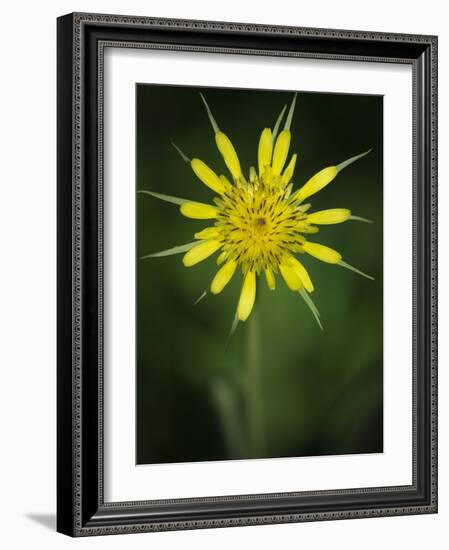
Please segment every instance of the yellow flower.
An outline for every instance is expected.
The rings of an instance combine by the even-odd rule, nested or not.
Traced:
[[[348,220],[369,221],[352,215],[349,209],[339,208],[310,212],[311,205],[303,202],[332,182],[339,172],[370,152],[361,153],[335,166],[326,167],[308,180],[302,187],[294,192],[292,183],[297,157],[294,153],[287,163],[291,139],[290,129],[296,101],[295,95],[282,131],[278,132],[286,107],[281,113],[273,129],[265,128],[261,133],[258,148],[258,171],[251,166],[247,180],[243,174],[239,159],[231,140],[219,128],[203,96],[203,100],[214,131],[216,145],[232,178],[217,174],[201,160],[196,158],[191,160],[175,145],[182,158],[189,164],[200,181],[214,192],[215,196],[210,205],[146,191],[141,191],[157,198],[180,205],[181,214],[188,218],[200,220],[210,220],[210,225],[194,235],[195,241],[169,250],[148,255],[143,258],[186,252],[183,258],[183,265],[190,268],[219,251],[217,262],[220,267],[213,278],[210,287],[211,294],[220,294],[238,270],[242,275],[242,285],[235,318],[240,321],[246,321],[252,310],[256,295],[256,278],[263,273],[269,289],[274,290],[276,286],[276,277],[280,275],[289,289],[300,294],[308,305],[320,326],[319,314],[309,295],[315,290],[310,275],[297,256],[306,253],[323,262],[348,268],[366,277],[370,277],[343,261],[340,253],[326,246],[309,240],[309,236],[318,233],[320,225],[338,224]]]

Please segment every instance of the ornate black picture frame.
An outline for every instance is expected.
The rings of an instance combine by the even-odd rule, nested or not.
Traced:
[[[58,393],[58,465],[57,530],[68,535],[80,536],[355,518],[437,512],[437,227],[437,37],[431,36],[193,21],[76,13],[58,18]],[[410,64],[413,72],[413,243],[413,347],[413,479],[412,485],[293,493],[254,494],[223,497],[183,498],[161,501],[105,502],[103,490],[103,343],[102,338],[103,292],[103,169],[102,144],[103,56],[105,43],[126,47],[245,54]]]

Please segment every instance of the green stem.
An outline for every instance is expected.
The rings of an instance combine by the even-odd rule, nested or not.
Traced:
[[[264,445],[263,422],[262,424],[260,365],[260,353],[261,345],[259,324],[259,320],[257,314],[257,308],[254,308],[247,322],[247,336],[246,359],[247,366],[246,381],[247,409],[248,418],[249,442],[251,455],[255,457],[260,457],[263,453]]]
[[[212,387],[212,391],[216,407],[220,418],[227,449],[229,454],[229,458],[241,458],[242,452],[242,433],[238,407],[237,397],[235,392],[229,384],[222,380],[217,380]]]

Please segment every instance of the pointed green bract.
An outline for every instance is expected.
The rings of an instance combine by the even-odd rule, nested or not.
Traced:
[[[272,135],[272,139],[273,143],[275,142],[279,129],[281,122],[286,110],[287,106],[285,104],[277,120],[273,129]]]
[[[172,146],[174,147],[181,157],[187,164],[188,162],[189,164],[190,160],[182,151],[174,142],[172,142]]]
[[[374,277],[371,276],[363,272],[347,263],[341,260],[337,265],[339,265],[356,273],[371,280],[375,280]]]
[[[236,311],[231,327],[230,332],[228,338],[228,342],[235,332],[239,322],[237,311]]]
[[[196,245],[198,245],[198,240],[193,242],[189,243],[161,251],[146,255],[139,258],[140,260],[148,258],[163,257],[182,253],[188,251]]]
[[[204,291],[197,299],[194,303],[193,305],[195,306],[196,305],[203,300],[206,296],[207,295],[207,291]]]
[[[291,126],[293,116],[295,108],[297,93],[295,93],[294,97],[291,104],[287,118],[284,126],[284,130],[289,130]]]
[[[320,313],[318,309],[314,303],[308,292],[307,292],[304,288],[299,291],[303,298],[307,303],[312,311],[316,314],[317,317],[320,317]]]
[[[315,319],[317,323],[322,331],[324,330],[320,320],[320,314],[313,301],[310,296],[305,289],[300,289],[299,293],[309,308]]]
[[[338,165],[336,166],[337,172],[338,173],[345,168],[351,164],[362,158],[367,155],[373,150],[371,149],[368,150],[358,155],[352,157],[344,161]]]
[[[374,222],[368,219],[362,217],[351,215],[347,220],[358,221],[371,224],[374,223]]]
[[[200,93],[201,98],[204,104],[210,121],[212,126],[215,133],[217,133],[220,131],[219,127],[214,118],[208,104],[205,99],[202,93]]]
[[[181,205],[187,202],[191,202],[187,199],[184,199],[177,197],[172,196],[153,192],[145,190],[140,190],[136,193],[146,194],[153,197],[157,198],[160,200],[174,204]]]

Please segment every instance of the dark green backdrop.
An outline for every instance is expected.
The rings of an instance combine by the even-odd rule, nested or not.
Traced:
[[[267,291],[264,279],[260,279],[254,314],[258,327],[258,403],[263,442],[255,453],[247,443],[245,389],[249,323],[241,324],[228,343],[228,336],[242,280],[238,275],[219,296],[208,296],[194,307],[193,303],[208,286],[217,268],[214,257],[190,269],[182,266],[181,255],[137,261],[137,464],[244,458],[383,452],[382,375],[382,183],[383,97],[299,92],[292,128],[292,152],[299,153],[294,177],[295,189],[321,168],[338,163],[372,147],[371,154],[344,170],[327,188],[311,198],[314,210],[336,207],[349,207],[354,214],[374,220],[374,225],[355,222],[323,227],[315,240],[339,250],[347,262],[376,277],[374,282],[339,267],[325,264],[305,255],[301,257],[317,288],[312,296],[320,311],[324,329],[322,333],[301,298],[288,290],[279,277],[276,292]],[[199,157],[220,173],[226,173],[198,92],[204,92],[220,128],[233,140],[246,175],[250,165],[257,166],[257,145],[262,128],[273,125],[283,105],[291,101],[293,93],[227,89],[137,85],[137,188],[208,202],[213,194],[200,182],[170,144],[174,140],[189,157]],[[193,241],[193,233],[208,224],[181,217],[178,207],[141,194],[137,199],[137,256]]]

